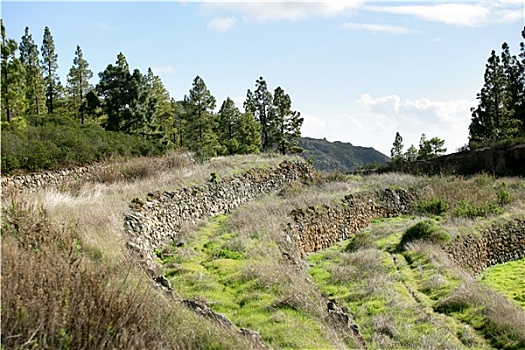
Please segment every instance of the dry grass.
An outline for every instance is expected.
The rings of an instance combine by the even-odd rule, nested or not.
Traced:
[[[246,344],[232,333],[218,329],[155,292],[145,278],[131,261],[122,261],[117,266],[95,261],[86,254],[84,243],[74,227],[57,225],[44,210],[27,205],[16,203],[4,209],[2,233],[2,348],[31,349],[36,347],[46,349],[99,349],[103,348],[152,349],[203,347],[215,342],[219,348],[244,348]]]
[[[43,188],[31,194],[15,193],[3,193],[2,262],[2,345],[6,348],[79,348],[89,349],[110,348],[247,348],[246,344],[230,331],[222,330],[165,298],[149,287],[151,283],[129,258],[124,246],[123,217],[132,198],[141,197],[153,190],[172,190],[208,180],[211,172],[224,176],[254,167],[272,167],[285,158],[269,156],[246,156],[200,164],[193,162],[190,155],[173,153],[163,158],[152,159],[143,158],[112,166],[122,175],[110,174],[111,166],[107,166],[104,181],[84,183],[76,182],[69,186]]]

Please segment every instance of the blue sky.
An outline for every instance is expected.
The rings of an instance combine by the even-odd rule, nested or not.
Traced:
[[[122,52],[133,70],[138,67],[144,74],[150,66],[162,79],[173,98],[180,100],[190,90],[194,76],[201,76],[220,105],[226,97],[232,97],[241,108],[247,89],[254,90],[256,78],[263,76],[272,91],[279,85],[291,96],[293,109],[300,111],[305,119],[302,135],[373,147],[389,156],[396,131],[404,138],[405,150],[411,143],[417,146],[422,133],[445,139],[449,153],[468,142],[469,108],[477,105],[476,96],[482,85],[486,61],[493,49],[500,52],[502,42],[508,42],[513,54],[518,55],[524,21],[524,5],[523,1],[449,2],[371,2],[365,1],[297,2],[39,2],[2,1],[1,9],[8,36],[19,42],[27,25],[40,48],[45,25],[49,27],[55,41],[62,84],[73,61],[75,49],[79,45],[94,74],[93,83],[98,82],[98,74]]]

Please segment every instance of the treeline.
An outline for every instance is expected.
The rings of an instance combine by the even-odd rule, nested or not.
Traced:
[[[390,163],[393,165],[398,165],[404,163],[409,163],[421,160],[437,157],[444,154],[448,149],[444,147],[445,140],[443,140],[438,137],[433,137],[427,140],[426,135],[422,133],[419,143],[419,148],[417,148],[412,144],[405,152],[404,150],[403,139],[399,132],[396,132],[395,138],[391,152],[391,159]]]
[[[125,56],[120,52],[114,64],[110,64],[99,75],[99,82],[95,85],[90,83],[93,75],[79,45],[64,86],[58,76],[58,60],[53,37],[48,27],[44,29],[43,41],[39,50],[27,26],[19,44],[6,36],[6,30],[2,21],[1,30],[2,88],[1,101],[2,133],[3,145],[27,132],[26,128],[36,128],[40,126],[26,120],[30,116],[61,116],[74,120],[79,124],[97,124],[108,132],[128,134],[142,139],[155,151],[182,148],[195,152],[199,160],[221,155],[256,153],[262,151],[276,151],[284,154],[301,152],[298,141],[303,120],[299,112],[293,111],[291,99],[280,86],[271,93],[266,82],[261,76],[256,82],[254,91],[248,90],[242,113],[229,96],[222,104],[218,112],[214,113],[217,102],[201,77],[196,77],[189,92],[180,101],[171,97],[159,77],[149,68],[145,75],[137,69],[131,71]]]
[[[477,107],[471,109],[472,115],[471,123],[469,127],[469,148],[473,149],[503,142],[511,142],[516,139],[525,140],[525,26],[521,34],[523,39],[520,45],[520,52],[518,56],[511,55],[509,46],[505,41],[502,45],[502,52],[498,55],[494,49],[487,61],[484,77],[484,84],[477,96],[479,103]]]

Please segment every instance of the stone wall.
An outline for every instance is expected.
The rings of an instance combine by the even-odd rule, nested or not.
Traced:
[[[485,268],[498,264],[519,259],[525,257],[525,219],[516,219],[500,226],[494,226],[474,236],[470,234],[462,236],[450,243],[447,248],[447,252],[459,265],[468,269],[476,273],[482,272]]]
[[[2,191],[9,189],[11,190],[27,192],[33,192],[41,187],[50,186],[59,187],[75,181],[89,181],[97,179],[99,172],[108,166],[96,165],[90,165],[90,166],[70,168],[62,170],[28,174],[1,178],[1,185]]]
[[[384,189],[380,191],[372,192],[364,192],[345,196],[341,203],[332,207],[325,206],[319,207],[311,207],[307,209],[296,209],[291,214],[293,222],[288,223],[286,234],[295,241],[297,250],[296,255],[303,257],[308,253],[314,252],[327,248],[340,241],[347,239],[353,234],[368,226],[373,219],[391,217],[406,214],[412,211],[413,206],[417,199],[417,191]]]
[[[154,268],[152,256],[153,250],[166,241],[173,240],[181,230],[183,224],[189,222],[193,223],[202,218],[229,212],[243,203],[254,200],[273,191],[281,189],[291,182],[300,180],[307,181],[311,180],[312,169],[307,163],[291,162],[284,161],[277,169],[252,169],[242,175],[234,176],[216,183],[212,182],[203,185],[186,188],[173,192],[157,192],[148,194],[146,200],[134,199],[129,213],[125,217],[125,230],[130,237],[127,246],[141,257],[148,268]]]

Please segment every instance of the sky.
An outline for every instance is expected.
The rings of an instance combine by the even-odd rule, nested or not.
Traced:
[[[132,69],[138,68],[144,75],[150,67],[161,79],[173,98],[180,100],[188,93],[196,76],[200,76],[217,100],[217,111],[228,96],[241,108],[248,89],[255,90],[255,80],[263,76],[271,92],[279,86],[291,97],[293,110],[300,111],[303,117],[302,136],[352,143],[356,146],[372,147],[389,156],[397,131],[402,136],[405,150],[413,143],[417,148],[422,133],[429,139],[436,136],[444,140],[449,153],[466,144],[471,116],[470,108],[477,106],[476,96],[482,87],[485,65],[492,50],[500,54],[503,41],[510,45],[512,54],[518,55],[524,23],[524,1],[413,2],[331,1],[202,2],[184,1],[122,2],[87,1],[81,2],[1,1],[1,16],[5,24],[7,36],[19,42],[27,26],[39,48],[47,25],[54,39],[61,81],[64,85],[78,44],[94,75],[93,84],[98,83],[98,74],[115,61],[121,51]]]

